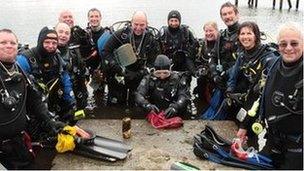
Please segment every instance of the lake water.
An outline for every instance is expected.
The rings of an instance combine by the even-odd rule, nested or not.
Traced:
[[[76,20],[76,24],[85,27],[87,22],[87,11],[91,8],[95,7],[101,10],[103,15],[102,26],[108,26],[117,21],[130,19],[134,11],[139,10],[146,11],[148,18],[149,25],[158,28],[167,24],[167,15],[171,9],[175,9],[180,11],[182,15],[182,23],[189,25],[192,29],[197,37],[202,37],[202,26],[206,21],[213,20],[217,22],[220,28],[225,28],[225,27],[219,16],[219,9],[222,3],[226,2],[226,0],[139,0],[91,0],[87,1],[81,0],[1,0],[0,13],[0,28],[11,28],[17,35],[21,43],[28,43],[32,46],[36,45],[38,34],[42,27],[47,26],[53,26],[58,22],[58,13],[64,9],[68,9],[72,11]],[[261,29],[267,32],[274,39],[279,25],[287,21],[295,21],[303,26],[303,1],[300,2],[299,11],[295,11],[295,7],[290,11],[287,10],[288,6],[286,1],[284,1],[283,11],[276,10],[272,10],[272,0],[260,0],[257,9],[249,9],[247,6],[247,0],[239,0],[240,20],[243,21],[249,20],[257,22]],[[293,6],[295,6],[295,0],[292,0]],[[234,4],[234,0],[230,1]]]

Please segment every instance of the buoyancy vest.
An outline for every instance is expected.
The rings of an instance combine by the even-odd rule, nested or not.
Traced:
[[[31,68],[31,73],[37,80],[42,82],[42,83],[46,84],[50,81],[60,77],[60,75],[63,71],[63,60],[60,56],[59,53],[57,53],[51,57],[45,58],[40,56],[37,52],[35,48],[31,48],[31,49],[24,52],[23,55],[27,57],[29,64]]]
[[[291,135],[302,135],[303,133],[303,76],[303,59],[299,59],[302,60],[297,65],[290,68],[287,68],[284,66],[282,61],[277,62],[273,69],[275,69],[267,79],[267,82],[265,90],[265,107],[265,117],[267,121],[270,131],[278,132],[282,134]]]
[[[190,46],[190,41],[189,43],[190,37],[189,33],[190,35],[189,27],[185,25],[181,25],[179,31],[178,29],[175,33],[171,33],[168,27],[169,26],[163,26],[160,30],[160,37],[162,48],[163,53],[170,56],[171,55],[175,52],[179,50],[182,51],[187,51]]]
[[[244,51],[238,53],[239,60],[241,61],[239,66],[240,70],[238,81],[239,89],[241,89],[246,88],[243,90],[253,89],[254,86],[258,84],[258,82],[262,77],[263,71],[266,76],[267,72],[267,68],[268,70],[271,66],[271,64],[275,61],[276,53],[275,55],[275,50],[271,49],[268,45],[262,45],[249,54]],[[256,91],[263,91],[260,89],[256,89]],[[242,85],[246,86],[242,88]],[[255,92],[258,93],[259,95],[259,92]]]
[[[111,37],[112,33],[109,28],[105,28],[102,35],[98,38],[97,43],[97,47],[99,54],[99,55],[101,58],[102,60],[104,56],[103,57],[104,53],[104,49],[105,45],[109,39]]]
[[[15,137],[15,136],[20,135],[21,131],[25,130],[26,126],[27,119],[26,114],[26,109],[27,87],[27,82],[24,75],[19,67],[15,63],[14,65],[16,74],[15,72],[11,77],[3,68],[0,68],[0,107],[0,140],[3,140]]]
[[[29,64],[31,68],[31,72],[30,74],[34,76],[35,80],[39,86],[39,89],[48,100],[49,110],[53,112],[62,113],[62,111],[67,111],[69,107],[68,101],[64,99],[64,86],[62,82],[63,65],[64,61],[63,60],[59,55],[59,53],[57,53],[53,56],[52,56],[50,60],[43,60],[43,56],[42,58],[38,53],[37,54],[34,48],[24,52],[23,55],[27,57]]]
[[[151,75],[148,83],[149,85],[149,90],[148,94],[150,95],[151,103],[155,104],[161,108],[167,108],[169,104],[178,99],[178,92],[179,84],[183,84],[187,85],[185,79],[182,79],[182,73],[180,73],[172,71],[170,76],[168,79],[170,80],[160,80],[155,77],[156,76]]]
[[[239,47],[237,39],[238,38],[237,31],[238,30],[237,28],[238,24],[235,25],[236,29],[229,31],[228,28],[220,31],[220,43],[218,51],[220,53],[217,55],[219,59],[220,57],[221,64],[223,65],[224,69],[225,70],[229,69],[232,65],[233,66],[237,58],[237,56],[236,52],[237,52]]]

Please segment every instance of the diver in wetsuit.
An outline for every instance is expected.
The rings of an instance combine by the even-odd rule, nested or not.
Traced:
[[[266,127],[266,137],[267,141],[265,146],[263,152],[270,155],[274,162],[276,169],[303,169],[303,46],[303,34],[300,27],[293,23],[288,23],[283,25],[279,31],[278,40],[279,50],[281,57],[275,61],[268,74],[265,86],[259,105],[259,109],[254,117],[256,119],[252,125],[252,129],[258,134]],[[247,136],[245,130],[239,130],[237,135],[241,137]]]
[[[152,111],[157,113],[161,110],[164,110],[166,118],[170,118],[177,115],[182,116],[187,116],[187,105],[190,101],[190,97],[189,88],[186,83],[186,75],[183,73],[179,73],[175,71],[170,71],[171,62],[167,56],[163,55],[158,55],[155,61],[154,66],[154,72],[144,77],[139,85],[135,94],[135,100],[138,106],[142,107],[148,113]]]
[[[62,128],[63,124],[55,121],[51,119],[46,104],[43,103],[40,94],[31,80],[26,75],[15,61],[17,53],[17,46],[18,44],[16,35],[10,29],[2,29],[0,32],[0,162],[8,169],[25,169],[28,165],[32,163],[35,157],[35,153],[31,146],[31,141],[29,129],[34,126],[28,123],[30,118],[34,117],[43,125],[42,129],[51,134],[55,134],[58,129]]]
[[[63,120],[74,120],[73,115],[69,112],[76,108],[76,101],[74,95],[73,88],[70,76],[65,69],[63,60],[60,55],[57,49],[58,41],[58,36],[55,30],[47,27],[43,27],[39,34],[37,46],[23,52],[17,56],[17,61],[20,65],[23,70],[29,75],[33,76],[40,86],[40,89],[45,97],[48,97],[48,105],[50,110],[58,115]]]
[[[153,63],[156,57],[160,52],[159,44],[153,31],[147,25],[147,18],[146,14],[142,11],[138,11],[134,13],[132,19],[131,24],[113,33],[105,45],[104,50],[104,67],[109,89],[108,99],[110,104],[115,104],[117,103],[122,104],[126,102],[126,101],[130,104],[134,104],[134,92],[138,86],[142,78],[148,73],[147,69],[153,67]],[[128,66],[124,67],[124,71],[118,63],[116,59],[115,53],[117,49],[128,44],[132,47],[131,52],[132,50],[136,57],[136,62]]]

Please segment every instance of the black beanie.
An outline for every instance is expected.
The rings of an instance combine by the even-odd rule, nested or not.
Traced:
[[[58,40],[57,32],[56,33],[55,29],[47,27],[43,27],[40,32],[38,38],[37,46],[38,44],[38,46],[42,45],[44,40],[48,38],[47,35],[51,33],[54,33],[57,37],[55,40]],[[52,39],[53,39],[55,38],[50,38]]]
[[[169,70],[171,65],[171,62],[169,58],[165,55],[160,54],[162,55],[158,55],[155,60],[154,65],[155,70]]]
[[[38,38],[37,46],[39,51],[42,53],[46,53],[46,52],[43,47],[43,44],[44,40],[50,38],[48,39],[53,39],[58,41],[58,36],[56,31],[55,30],[55,29],[47,27],[43,27],[40,32]],[[46,36],[51,33],[52,33],[56,35],[56,38]]]
[[[181,22],[181,15],[177,10],[173,10],[169,12],[168,16],[168,20],[170,20],[172,18],[176,18],[180,21],[178,22]]]

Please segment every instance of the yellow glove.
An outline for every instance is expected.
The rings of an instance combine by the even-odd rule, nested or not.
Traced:
[[[67,151],[73,151],[75,147],[74,137],[76,134],[76,128],[74,127],[69,126],[65,126],[63,129],[62,133],[59,133],[57,138],[58,142],[57,141],[56,148],[57,152],[62,153],[66,152]]]

